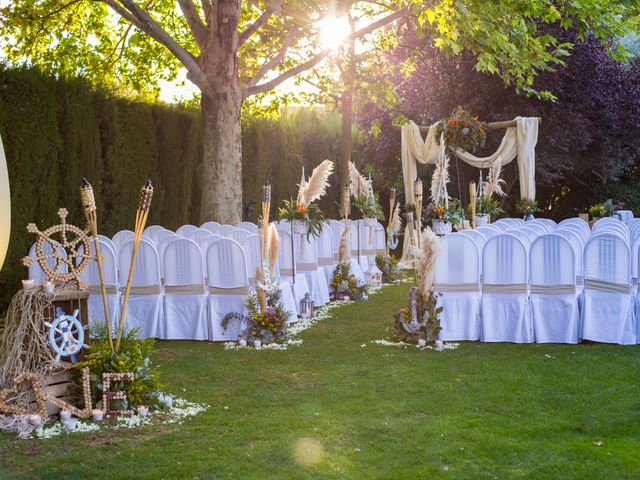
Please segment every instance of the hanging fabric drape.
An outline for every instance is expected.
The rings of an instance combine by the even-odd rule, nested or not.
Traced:
[[[535,150],[538,134],[538,119],[534,117],[515,117],[516,126],[507,128],[504,136],[497,150],[491,155],[487,157],[477,157],[459,148],[453,150],[456,156],[467,163],[477,168],[491,164],[501,157],[502,166],[510,163],[514,158],[518,159],[520,194],[521,198],[535,199]],[[407,204],[413,203],[414,194],[413,183],[417,175],[417,162],[424,164],[435,164],[445,148],[444,142],[438,143],[436,135],[436,124],[431,125],[424,141],[417,125],[412,120],[401,127],[401,155],[403,178],[405,190],[405,200]],[[408,242],[404,242],[401,264],[406,267],[408,258],[407,256]],[[405,239],[409,233],[405,230]]]

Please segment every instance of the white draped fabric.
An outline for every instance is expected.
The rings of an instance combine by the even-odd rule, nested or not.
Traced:
[[[520,196],[531,199],[535,199],[535,150],[538,134],[538,119],[534,117],[515,117],[516,126],[507,128],[504,136],[498,148],[490,157],[477,157],[457,147],[454,151],[456,156],[467,163],[477,168],[486,167],[500,158],[503,166],[509,163],[517,156],[518,162],[520,189]],[[409,204],[414,202],[414,181],[417,175],[417,163],[435,164],[445,146],[437,142],[435,124],[429,128],[426,139],[423,140],[419,127],[412,121],[401,127],[401,155],[403,178],[405,194],[405,202]],[[404,243],[402,262],[407,262],[407,250],[409,241]],[[409,238],[407,230],[405,228],[405,238]]]

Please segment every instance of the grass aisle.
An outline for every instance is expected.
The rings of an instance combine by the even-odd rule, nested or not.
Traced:
[[[213,478],[537,478],[640,478],[640,347],[597,345],[555,345],[461,344],[457,350],[440,352],[378,346],[369,342],[386,337],[393,311],[403,302],[408,285],[387,288],[365,303],[348,305],[301,335],[305,344],[285,351],[225,351],[220,345],[192,342],[160,342],[157,357],[168,392],[191,400],[210,404],[211,409],[179,425],[68,435],[49,440],[20,441],[7,434],[0,435],[0,478],[202,479]]]

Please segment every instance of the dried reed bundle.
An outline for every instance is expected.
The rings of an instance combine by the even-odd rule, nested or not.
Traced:
[[[372,182],[361,175],[355,166],[353,162],[349,162],[349,169],[351,185],[351,191],[353,196],[357,199],[359,196],[364,195],[368,197],[373,195],[373,191]]]
[[[329,160],[325,160],[314,169],[308,181],[304,181],[304,172],[299,191],[298,197],[298,201],[306,207],[310,204],[324,195],[329,184],[328,181],[328,177],[333,173],[333,163]]]
[[[448,204],[447,184],[449,183],[449,176],[448,172],[450,156],[445,153],[446,152],[445,148],[441,148],[439,154],[438,160],[437,160],[432,178],[431,187],[431,198],[435,204],[439,204],[443,203]],[[441,138],[441,145],[444,145],[444,140]]]
[[[492,163],[489,169],[487,180],[484,184],[484,194],[486,198],[490,198],[494,193],[498,196],[503,198],[507,194],[503,191],[502,186],[507,184],[504,180],[500,178],[502,161],[502,158],[499,156],[496,161]]]
[[[262,288],[257,288],[256,293],[261,312],[264,313],[266,309],[266,291]],[[264,272],[262,267],[258,266],[256,269],[256,283],[264,285],[265,281]]]
[[[421,250],[418,256],[417,261],[418,286],[424,299],[428,298],[433,288],[435,270],[434,268],[437,255],[439,248],[439,237],[432,232],[430,228],[425,228],[422,233]]]
[[[270,274],[272,279],[273,279],[276,269],[280,248],[280,239],[278,231],[276,225],[273,223],[268,226],[267,243],[267,248],[266,248]]]
[[[469,185],[470,195],[471,214],[472,220],[472,228],[475,229],[476,227],[476,218],[475,220],[476,208],[477,196],[476,185],[474,181],[471,181]]]
[[[398,235],[401,229],[402,225],[401,215],[400,210],[400,203],[396,204],[391,218],[389,224],[389,230],[395,234]]]
[[[339,246],[339,262],[342,264],[346,264],[350,259],[350,250],[349,246],[350,234],[351,227],[347,226],[343,232],[341,238]]]

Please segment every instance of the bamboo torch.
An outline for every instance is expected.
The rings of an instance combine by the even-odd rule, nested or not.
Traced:
[[[389,235],[390,228],[393,221],[393,218],[395,207],[396,190],[393,186],[390,191],[390,195],[389,206],[390,204],[389,217],[387,231],[387,235]],[[386,243],[386,254],[388,257],[390,253],[389,246],[389,240]]]
[[[351,188],[348,183],[343,189],[341,201],[341,212],[344,220],[348,219],[350,215],[351,204],[350,201],[351,192]]]
[[[132,255],[128,278],[125,291],[121,314],[119,321],[116,344],[116,354],[119,350],[120,344],[125,322],[127,306],[133,277],[134,269],[137,253],[142,236],[148,216],[153,194],[153,187],[151,181],[147,180],[145,184],[141,189],[138,207],[136,213],[136,217],[134,231],[134,239]]]
[[[409,228],[409,239],[410,245],[414,245],[414,219],[413,212],[409,211],[406,214],[406,218],[407,224]],[[411,259],[413,266],[414,281],[414,285],[417,285],[417,275],[416,271],[415,258]]]
[[[414,192],[416,213],[417,229],[417,245],[419,249],[421,246],[421,234],[422,230],[421,223],[422,203],[423,195],[423,187],[422,182],[418,176],[414,183]]]
[[[271,198],[271,186],[267,180],[263,185],[262,208],[263,236],[262,255],[263,260],[267,257],[267,253],[266,249],[267,247],[266,236],[269,223],[270,208]]]
[[[92,186],[85,177],[83,178],[80,190],[80,195],[85,214],[94,242],[95,256],[98,268],[101,290],[107,335],[111,350],[114,351],[110,319],[106,289],[104,279],[102,258],[99,245],[97,225],[97,211],[94,194]]]
[[[477,198],[476,185],[474,181],[471,181],[469,186],[470,190],[471,218],[472,216],[472,227],[475,231],[476,227],[476,219],[475,215],[476,211],[476,202]]]

